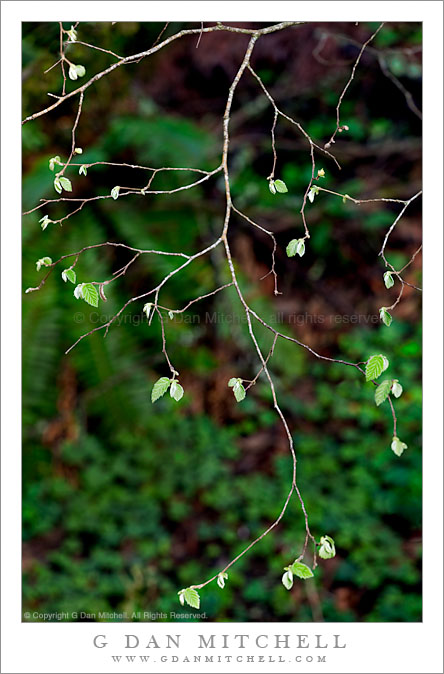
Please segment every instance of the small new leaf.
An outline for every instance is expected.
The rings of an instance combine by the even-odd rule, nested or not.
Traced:
[[[171,381],[168,377],[162,377],[156,381],[152,389],[151,396],[151,400],[153,403],[165,394],[169,387],[170,387]]]
[[[288,189],[284,181],[283,181],[279,179],[275,181],[274,180],[274,185],[278,193],[287,193],[288,191]]]
[[[70,281],[71,283],[75,284],[76,282],[76,272],[72,269],[66,269],[61,272],[61,275],[64,282]]]
[[[367,382],[377,378],[388,368],[389,362],[387,358],[381,354],[370,357],[366,365],[365,372]]]
[[[74,153],[80,155],[83,153],[83,149],[79,147],[77,147],[74,149]]]
[[[380,318],[387,327],[391,326],[392,321],[392,317],[385,307],[381,307],[379,312]]]
[[[53,222],[47,215],[45,215],[38,221],[41,223],[41,227],[43,231],[45,230],[48,225],[49,224]]]
[[[74,81],[77,80],[78,76],[77,70],[75,65],[73,64],[71,64],[69,68],[68,74],[70,79]]]
[[[79,299],[83,297],[83,285],[85,284],[78,284],[74,290],[74,293],[73,293],[76,299]]]
[[[295,562],[291,565],[291,569],[294,575],[302,579],[306,579],[312,577],[313,577],[313,573],[311,569],[306,565],[300,562]]]
[[[235,398],[237,402],[240,402],[245,399],[246,395],[246,391],[241,381],[239,379],[233,387],[233,391]]]
[[[222,590],[225,586],[225,580],[228,579],[228,575],[226,572],[222,572],[218,574],[217,579],[217,584]]]
[[[390,271],[386,271],[388,272],[385,272],[383,277],[385,286],[388,289],[394,286],[394,281],[392,273]]]
[[[144,306],[142,311],[146,314],[147,320],[151,319],[150,318],[151,308],[152,310],[153,304],[151,303],[146,303]]]
[[[282,583],[287,590],[291,590],[291,589],[293,585],[293,573],[290,567],[286,567],[287,570],[285,572],[282,577]]]
[[[52,263],[52,259],[49,257],[45,257],[36,261],[36,270],[39,272],[42,266],[50,266]]]
[[[66,31],[66,32],[69,37],[71,42],[75,42],[77,39],[77,33],[73,26],[71,26],[70,30]]]
[[[56,156],[49,159],[49,169],[54,172],[55,164],[61,165],[61,161],[60,156]]]
[[[300,239],[297,244],[297,251],[296,249],[297,254],[301,257],[304,255],[305,251],[305,243],[303,239]]]
[[[79,175],[83,175],[86,176],[87,174],[87,166],[85,165],[81,165],[79,169]]]
[[[200,598],[198,593],[195,589],[191,588],[187,588],[182,590],[178,593],[180,602],[183,606],[185,602],[192,607],[198,609],[200,608]]]
[[[311,203],[313,203],[315,198],[315,196],[319,194],[319,187],[318,187],[315,185],[311,187],[308,194],[308,198]]]
[[[111,195],[114,200],[117,200],[119,196],[120,186],[115,186],[111,191]]]
[[[242,383],[242,380],[239,378],[231,378],[228,383],[229,388],[230,387],[234,387],[238,382],[241,383]]]
[[[170,395],[174,400],[178,402],[183,397],[184,391],[183,387],[175,380],[174,379],[171,383],[170,391]]]
[[[74,81],[78,79],[78,77],[82,77],[85,75],[86,71],[85,67],[83,65],[79,65],[71,64],[69,68],[68,74],[70,79]]]
[[[389,394],[392,387],[393,380],[385,380],[375,389],[375,402],[377,406],[380,406],[387,398]]]
[[[273,180],[270,180],[269,183],[269,189],[272,194],[276,194],[276,189],[275,184]]]
[[[59,178],[57,176],[54,180],[54,187],[55,191],[59,194],[61,194],[62,190],[62,186]]]
[[[407,444],[403,443],[397,436],[394,436],[392,440],[391,447],[392,451],[399,457],[403,454],[404,450],[407,448]]]
[[[97,291],[94,285],[90,283],[82,284],[82,298],[90,305],[94,307],[98,307],[99,296]]]
[[[322,168],[318,170],[317,175],[318,178],[321,178],[325,177],[325,170]]]
[[[393,395],[397,398],[398,398],[402,395],[403,389],[402,385],[401,385],[397,379],[395,379],[394,381],[393,379],[392,391]]]
[[[288,257],[292,257],[296,255],[298,245],[299,241],[296,239],[292,239],[288,244],[286,248],[286,252]]]
[[[329,559],[334,557],[336,553],[334,541],[331,537],[327,536],[323,536],[320,540],[320,547],[318,552],[319,556],[323,559]]]

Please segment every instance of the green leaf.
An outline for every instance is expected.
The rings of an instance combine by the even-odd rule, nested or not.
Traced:
[[[76,147],[74,150],[74,154],[80,155],[83,154],[83,149],[79,147]]]
[[[94,307],[98,307],[98,302],[99,298],[98,293],[94,285],[90,283],[82,284],[82,298],[90,305]]]
[[[169,317],[172,321],[174,318],[174,313],[173,311],[169,311],[168,314]]]
[[[72,269],[67,269],[63,271],[62,271],[61,275],[64,282],[68,280],[75,285],[76,281],[76,272]]]
[[[320,540],[320,547],[318,552],[319,556],[323,559],[329,559],[334,557],[336,553],[334,541],[331,537],[327,536],[323,536]]]
[[[217,579],[217,584],[222,590],[225,586],[225,580],[228,579],[228,575],[226,572],[222,572],[218,574]]]
[[[184,394],[184,390],[182,386],[175,380],[174,379],[171,383],[170,392],[170,396],[175,400],[178,402],[182,398]]]
[[[381,307],[379,311],[380,318],[387,327],[391,326],[392,321],[392,317],[385,307]]]
[[[169,387],[170,387],[171,381],[168,377],[162,377],[157,380],[153,386],[151,396],[151,400],[153,403],[165,394]]]
[[[392,386],[393,380],[385,380],[375,389],[375,402],[377,406],[380,406],[387,398],[390,392]]]
[[[278,193],[287,193],[288,191],[288,189],[286,185],[283,180],[277,179],[279,180],[274,181],[274,185]]]
[[[239,402],[246,398],[246,392],[244,387],[241,381],[237,381],[235,385],[233,387],[233,391],[236,401]]]
[[[57,176],[54,180],[54,187],[55,191],[59,194],[61,194],[62,190],[62,186],[58,177]]]
[[[242,380],[238,378],[231,378],[228,383],[229,388],[230,387],[234,387],[235,386],[237,382],[242,383]]]
[[[288,244],[286,248],[286,252],[288,257],[292,257],[296,255],[298,245],[299,241],[296,239],[292,239]]]
[[[83,175],[86,176],[87,174],[87,166],[85,165],[81,165],[79,169],[79,175]]]
[[[287,568],[286,572],[283,574],[282,579],[282,583],[287,590],[291,589],[293,585],[293,573],[291,569],[292,568]]]
[[[198,609],[200,608],[200,598],[198,592],[193,588],[187,588],[182,590],[178,593],[181,604],[184,605],[184,601],[185,602],[192,607]]]
[[[111,195],[114,200],[117,200],[119,196],[120,186],[115,186],[111,191]]]
[[[306,565],[300,562],[295,562],[291,565],[291,569],[294,575],[302,579],[306,579],[312,577],[313,577],[313,573],[311,569]]]
[[[404,451],[407,448],[407,444],[403,443],[397,436],[394,436],[392,440],[391,447],[392,450],[398,457],[402,455]]]
[[[368,361],[365,369],[366,381],[370,381],[379,377],[389,366],[389,362],[387,358],[381,354],[370,357]]]
[[[402,395],[403,389],[402,385],[401,385],[397,379],[393,380],[392,392],[395,397],[398,398]]]
[[[297,251],[296,249],[297,254],[301,257],[304,255],[305,251],[305,243],[303,239],[300,239],[297,244]]]
[[[82,77],[86,74],[86,70],[84,66],[82,65],[76,65],[75,67],[78,77]]]
[[[59,177],[59,181],[64,190],[71,192],[72,190],[72,185],[70,180],[64,176]]]
[[[384,283],[387,289],[391,288],[394,284],[394,280],[391,272],[390,271],[386,271],[388,272],[385,272],[383,277],[384,281]]]

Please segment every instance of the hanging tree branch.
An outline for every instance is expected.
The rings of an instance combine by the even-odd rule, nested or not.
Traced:
[[[400,456],[406,447],[397,436],[397,420],[392,398],[401,396],[402,388],[397,380],[387,380],[378,385],[376,380],[388,368],[388,359],[381,354],[373,355],[365,361],[355,363],[322,355],[295,337],[280,332],[262,318],[248,303],[237,272],[229,241],[230,230],[233,213],[270,237],[272,246],[270,273],[274,280],[274,294],[279,295],[276,262],[277,243],[274,234],[237,208],[232,200],[229,164],[230,120],[235,93],[246,71],[253,76],[273,110],[271,133],[272,168],[267,180],[272,194],[288,192],[285,182],[275,177],[278,161],[278,120],[283,119],[295,126],[308,144],[311,168],[310,179],[303,195],[300,211],[305,236],[288,242],[287,256],[303,256],[310,234],[305,213],[308,205],[321,191],[359,205],[371,202],[400,203],[403,208],[387,232],[379,254],[389,270],[384,276],[385,286],[390,287],[386,274],[395,275],[401,283],[401,290],[391,309],[400,301],[406,282],[400,275],[414,260],[420,250],[398,271],[386,260],[385,249],[390,235],[408,207],[422,192],[417,193],[408,200],[382,197],[359,199],[319,186],[325,175],[324,169],[316,166],[315,152],[320,153],[340,170],[339,163],[329,150],[337,133],[348,128],[340,123],[340,108],[365,49],[382,28],[383,23],[363,44],[336,106],[336,127],[330,139],[323,147],[312,139],[302,125],[282,110],[250,63],[257,42],[268,34],[297,27],[302,23],[287,21],[259,29],[241,28],[222,24],[183,30],[159,42],[168,25],[167,23],[151,49],[125,57],[84,42],[76,44],[106,52],[120,60],[93,76],[85,84],[66,94],[65,61],[72,67],[65,54],[63,35],[67,33],[71,41],[77,41],[77,23],[67,32],[60,22],[60,60],[61,68],[63,80],[62,95],[50,106],[25,118],[23,125],[56,109],[66,100],[78,96],[78,106],[71,133],[71,148],[66,162],[57,157],[50,159],[50,168],[61,167],[55,175],[54,186],[57,192],[72,191],[71,181],[65,176],[68,169],[80,166],[79,173],[85,175],[88,169],[99,165],[151,171],[149,179],[143,186],[113,187],[108,194],[76,198],[62,196],[54,199],[45,199],[23,214],[27,215],[56,203],[74,203],[77,208],[55,221],[45,215],[41,220],[43,230],[50,224],[65,222],[92,202],[108,199],[114,200],[129,196],[171,195],[194,188],[221,173],[223,177],[225,202],[220,234],[212,243],[192,254],[174,251],[148,250],[110,241],[86,246],[76,252],[64,255],[54,262],[48,256],[37,261],[37,270],[46,266],[47,272],[38,285],[25,292],[40,291],[52,273],[63,261],[74,258],[70,266],[62,271],[62,279],[77,284],[75,269],[80,257],[92,249],[107,248],[120,248],[132,254],[128,262],[113,273],[111,278],[76,285],[74,295],[93,306],[106,299],[105,287],[123,277],[129,268],[145,255],[175,256],[183,260],[154,287],[128,299],[108,321],[83,334],[66,350],[67,354],[85,338],[101,330],[105,335],[129,305],[144,300],[143,312],[150,323],[155,315],[160,323],[162,349],[171,377],[163,377],[154,384],[152,398],[153,403],[169,390],[172,398],[178,402],[183,396],[183,390],[167,350],[167,334],[165,319],[184,312],[191,306],[228,288],[234,288],[246,319],[249,337],[260,368],[252,380],[236,376],[227,383],[239,403],[262,375],[267,381],[275,410],[285,434],[292,463],[291,480],[283,502],[277,509],[277,517],[226,566],[206,580],[179,591],[179,600],[195,607],[199,606],[198,591],[216,579],[222,588],[230,568],[280,523],[295,493],[303,516],[305,533],[303,546],[292,565],[286,567],[282,581],[287,589],[291,589],[294,574],[304,579],[314,574],[303,561],[309,541],[313,543],[312,569],[317,566],[317,554],[324,558],[335,556],[334,541],[326,535],[318,542],[310,529],[308,512],[297,481],[297,458],[290,426],[280,406],[270,366],[277,342],[282,339],[300,346],[317,359],[354,368],[376,387],[375,398],[377,406],[388,401],[393,419],[392,450]],[[197,48],[204,34],[220,31],[244,35],[249,38],[244,54],[228,91],[222,122],[222,151],[219,165],[211,171],[193,167],[150,167],[133,164],[102,161],[79,164],[72,161],[82,150],[76,147],[76,137],[86,90],[120,66],[137,63],[185,36],[198,35]],[[192,263],[216,249],[223,251],[231,281],[189,301],[183,308],[168,308],[159,303],[160,293],[168,281]],[[170,189],[156,190],[150,188],[157,174],[172,171],[198,173],[199,177],[188,184]],[[262,352],[255,330],[258,324],[274,335],[272,345],[267,355]],[[385,313],[380,317],[386,325],[390,325],[387,308],[383,307]]]

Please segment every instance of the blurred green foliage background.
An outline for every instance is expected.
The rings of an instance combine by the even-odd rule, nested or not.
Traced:
[[[187,393],[179,405],[167,397],[152,405],[149,397],[154,380],[169,373],[161,352],[160,326],[142,321],[142,301],[129,307],[105,339],[101,331],[82,341],[67,357],[63,353],[80,335],[107,320],[130,297],[150,290],[178,263],[172,258],[143,256],[108,291],[109,299],[95,310],[73,297],[73,286],[62,281],[58,268],[40,291],[23,297],[23,609],[30,611],[176,611],[181,616],[176,591],[216,573],[277,517],[291,482],[291,464],[284,432],[273,410],[267,384],[262,378],[238,406],[226,384],[231,375],[252,379],[259,368],[232,288],[193,306],[183,318],[167,322],[168,351]],[[358,362],[382,351],[390,360],[388,375],[401,379],[405,393],[396,404],[400,437],[409,447],[400,459],[390,449],[392,426],[388,404],[376,409],[373,389],[355,369],[320,362],[295,345],[279,340],[271,364],[280,403],[293,431],[298,460],[298,480],[316,537],[329,533],[337,542],[337,558],[319,563],[314,580],[297,582],[290,593],[281,584],[282,569],[300,553],[305,525],[297,501],[292,502],[281,525],[232,568],[224,591],[213,583],[201,591],[202,611],[213,621],[421,621],[421,371],[420,294],[407,287],[390,328],[368,319],[393,302],[398,289],[385,290],[379,248],[399,209],[387,204],[357,206],[323,193],[306,209],[311,235],[304,258],[287,259],[284,246],[304,233],[298,212],[311,170],[308,146],[296,129],[280,119],[276,128],[277,176],[287,181],[288,194],[271,196],[266,178],[272,166],[270,135],[273,112],[254,79],[246,72],[236,92],[231,123],[230,165],[234,204],[276,234],[280,296],[274,299],[272,276],[260,281],[270,266],[271,240],[235,216],[229,238],[247,300],[263,315],[325,355]],[[228,90],[247,44],[246,36],[220,33],[188,37],[177,41],[137,65],[119,68],[87,90],[77,135],[83,162],[107,161],[212,169],[220,163],[222,116]],[[23,217],[23,289],[39,284],[34,261],[48,254],[52,259],[108,239],[135,246],[193,253],[212,242],[220,232],[224,209],[224,187],[220,175],[196,188],[175,194],[93,202],[64,223],[41,231],[38,221],[46,212],[53,220],[69,212],[61,203]],[[421,122],[407,106],[403,93],[381,71],[375,51],[366,51],[342,106],[341,120],[351,128],[332,146],[343,170],[318,153],[317,168],[325,168],[324,187],[359,198],[412,196],[421,185]],[[335,105],[362,44],[378,24],[312,23],[261,38],[251,61],[283,110],[295,117],[322,146],[334,131]],[[76,103],[72,100],[23,127],[23,208],[28,211],[43,197],[55,198],[48,158],[68,156]],[[47,92],[61,92],[60,67],[42,73],[58,59],[58,24],[23,24],[23,116],[48,106]],[[421,25],[413,23],[386,24],[373,43],[420,108],[421,86]],[[156,23],[87,23],[78,25],[78,39],[125,56],[151,47],[164,25]],[[215,251],[171,279],[161,292],[161,303],[174,309],[230,280],[224,259]],[[74,197],[108,194],[114,185],[143,186],[147,173],[112,167],[93,167],[85,178],[69,168]],[[387,257],[399,269],[421,243],[421,204],[415,201],[390,237]],[[76,267],[79,282],[106,279],[130,259],[127,251],[100,248],[83,254]],[[116,60],[111,55],[80,45],[71,45],[67,58],[86,67],[86,79]],[[190,175],[169,173],[157,175],[152,188],[170,189],[189,181]],[[420,284],[420,255],[404,276],[411,283]],[[271,347],[271,334],[256,327],[262,349]],[[162,38],[195,24],[169,24]]]

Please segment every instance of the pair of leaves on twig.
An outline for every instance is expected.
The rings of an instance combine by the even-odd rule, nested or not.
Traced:
[[[375,402],[378,407],[386,400],[391,392],[397,399],[401,396],[403,391],[403,387],[402,386],[397,379],[392,379],[388,380],[385,380],[376,388],[375,393]]]
[[[82,299],[90,305],[97,308],[98,307],[99,295],[95,287],[92,283],[81,283],[83,284],[78,284],[74,290],[74,296],[78,299]],[[65,270],[65,274],[68,280],[74,283],[76,282],[72,280],[72,275],[68,275],[68,272],[73,270]],[[63,277],[63,272],[62,275],[63,280],[66,280]]]
[[[294,239],[289,242],[286,248],[286,252],[288,257],[292,257],[298,254],[301,258],[305,252],[305,243],[303,238],[300,239]]]
[[[283,181],[279,179],[277,180],[270,180],[269,183],[269,187],[270,191],[272,194],[281,193],[287,193],[288,189],[284,181]]]
[[[228,386],[232,388],[234,396],[237,402],[240,402],[245,399],[246,395],[245,389],[243,385],[243,380],[239,378],[231,378],[228,383]]]
[[[70,180],[64,176],[56,176],[54,180],[54,187],[55,191],[59,194],[61,194],[63,189],[64,190],[70,192],[72,192],[72,185]]]
[[[313,573],[311,569],[306,565],[296,560],[294,563],[284,568],[285,572],[282,577],[282,583],[287,590],[289,590],[292,588],[294,580],[294,576],[303,579],[307,579],[313,577]]]
[[[82,77],[86,74],[86,70],[84,66],[80,65],[70,64],[68,74],[70,79],[74,81],[78,79],[78,77]]]
[[[189,587],[183,589],[178,592],[179,600],[182,606],[186,603],[190,606],[199,610],[200,606],[200,597],[198,592],[194,587]],[[217,584],[222,590],[225,586],[225,582],[228,578],[228,574],[225,572],[220,572],[217,576]]]
[[[151,395],[151,400],[153,403],[165,394],[170,389],[170,395],[174,400],[178,402],[183,396],[184,390],[177,380],[166,377],[162,377],[156,381],[153,387]]]
[[[189,587],[181,590],[178,592],[179,600],[182,606],[186,603],[190,606],[199,610],[200,606],[200,597],[197,591],[193,588]]]
[[[292,588],[294,580],[294,576],[305,580],[314,576],[313,572],[308,566],[297,560],[293,564],[284,568],[285,572],[282,577],[282,582],[285,588],[289,590]],[[329,559],[334,557],[336,553],[334,541],[330,536],[325,535],[321,537],[318,552],[319,556],[324,559]]]

